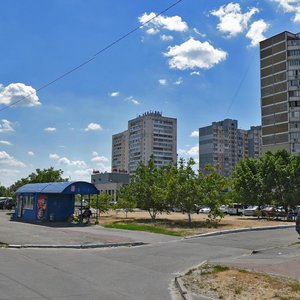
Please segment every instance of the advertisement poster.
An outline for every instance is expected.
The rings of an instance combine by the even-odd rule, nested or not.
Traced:
[[[37,203],[37,219],[40,220],[44,220],[46,215],[46,209],[47,201],[47,197],[42,195],[41,194],[38,198]]]

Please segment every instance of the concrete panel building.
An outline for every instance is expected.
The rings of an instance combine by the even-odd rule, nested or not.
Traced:
[[[218,122],[214,122],[209,126],[199,128],[199,169],[204,171],[206,163],[219,168],[218,169],[219,173],[225,176],[230,177],[232,169],[240,159],[244,159],[250,156],[257,158],[260,154],[260,127],[251,127],[251,130],[238,129],[238,120],[227,119]]]
[[[261,88],[261,106],[262,128],[262,152],[275,151],[279,149],[285,149],[290,153],[296,153],[300,151],[300,34],[294,34],[286,31],[260,42],[260,66]]]
[[[177,164],[177,119],[163,116],[160,112],[155,111],[153,112],[147,112],[142,115],[137,116],[136,118],[128,121],[128,130],[113,136],[112,151],[112,172],[119,172],[125,170],[131,175],[133,175],[140,161],[145,164],[149,161],[151,156],[153,156],[155,165],[161,167],[173,163]]]

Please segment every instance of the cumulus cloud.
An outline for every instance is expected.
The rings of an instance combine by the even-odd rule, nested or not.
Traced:
[[[160,39],[163,41],[169,41],[173,40],[173,36],[169,35],[166,35],[164,34],[160,36]]]
[[[115,92],[111,92],[109,95],[112,97],[116,97],[121,93],[117,91],[113,91]]]
[[[203,38],[207,37],[206,36],[206,34],[201,33],[197,28],[193,28],[193,30],[195,33]]]
[[[30,151],[29,151],[26,153],[30,156],[34,156],[35,155],[34,152]]]
[[[134,104],[135,105],[139,105],[140,103],[140,101],[136,99],[132,96],[130,96],[125,99],[125,100],[130,102]]]
[[[103,129],[101,125],[96,123],[91,123],[83,130],[88,131],[99,131],[103,130]]]
[[[3,132],[7,132],[14,131],[13,126],[12,128],[12,123],[9,121],[5,119],[2,119],[0,123],[0,133]]]
[[[245,36],[251,40],[251,46],[254,47],[258,45],[260,41],[264,40],[265,38],[266,37],[262,34],[269,28],[269,24],[268,24],[263,20],[259,20],[252,23],[249,30]]]
[[[7,145],[9,146],[13,144],[12,143],[8,141],[4,140],[0,140],[0,144]]]
[[[194,71],[189,74],[193,76],[195,75],[196,76],[200,76],[200,72],[198,71]]]
[[[41,105],[41,102],[39,102],[39,99],[34,88],[30,86],[28,86],[22,83],[12,83],[7,86],[0,84],[0,104],[6,105],[19,106],[27,106],[31,107]]]
[[[147,34],[155,34],[159,32],[161,28],[162,29],[170,31],[184,32],[188,30],[188,26],[186,22],[184,22],[180,16],[173,16],[169,17],[161,15],[155,18],[156,14],[153,12],[149,13],[145,13],[141,16],[138,18],[140,23],[149,29],[147,29]]]
[[[300,21],[300,1],[298,0],[272,0],[277,3],[278,3],[285,13],[294,13],[294,16],[292,20],[296,23],[299,23]]]
[[[187,150],[181,149],[178,150],[178,154],[181,155],[192,157],[198,157],[199,155],[199,147],[200,146],[196,145]]]
[[[45,130],[43,131],[50,132],[55,132],[57,129],[53,127],[48,127],[43,129]]]
[[[10,155],[5,151],[0,151],[0,165],[4,165],[12,167],[24,167],[26,166],[23,162],[19,161],[12,156]]]
[[[193,137],[199,137],[199,132],[200,131],[196,130],[192,132],[190,136]]]
[[[175,69],[183,70],[188,69],[194,69],[198,68],[203,69],[210,69],[215,65],[226,59],[227,54],[224,50],[214,48],[209,42],[201,42],[192,38],[189,39],[189,40],[179,45],[174,46],[168,48],[168,52],[163,54],[167,57],[172,57],[169,60],[169,64],[170,68]]]
[[[66,157],[60,157],[59,155],[55,154],[49,154],[49,158],[56,161],[57,163],[58,164],[68,166],[84,168],[86,167],[86,163],[84,161],[76,160],[71,160]]]
[[[211,14],[219,18],[219,23],[216,27],[222,32],[228,34],[228,37],[232,37],[237,35],[247,29],[249,21],[254,14],[259,12],[258,8],[250,8],[247,12],[243,13],[239,4],[240,3],[234,3],[230,3],[222,6],[217,10],[211,11]]]
[[[97,156],[99,155],[95,156],[90,160],[93,162],[108,162],[109,160],[107,157],[103,156]]]
[[[166,85],[167,85],[167,80],[165,79],[159,79],[159,84],[163,86]]]

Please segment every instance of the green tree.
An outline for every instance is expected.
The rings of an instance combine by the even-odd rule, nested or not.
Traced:
[[[51,167],[47,169],[36,169],[36,172],[33,172],[25,178],[22,178],[10,186],[10,190],[14,193],[17,189],[26,184],[31,183],[38,183],[57,182],[61,182],[68,181],[68,179],[62,177],[63,173],[62,169],[56,170],[52,167]]]
[[[130,184],[130,188],[138,207],[142,209],[147,210],[152,220],[155,220],[158,214],[162,212],[166,209],[166,188],[165,183],[166,175],[165,177],[166,172],[164,168],[159,168],[155,166],[153,158],[151,158],[146,165],[140,162],[135,174],[132,179]]]
[[[202,177],[201,184],[201,193],[204,205],[210,208],[211,211],[208,215],[208,223],[214,226],[224,217],[224,213],[220,209],[221,204],[227,204],[228,200],[226,197],[226,191],[229,186],[229,179],[219,174],[215,168],[209,165],[205,166],[205,175],[203,179]]]
[[[187,213],[190,227],[192,223],[192,214],[195,210],[195,206],[202,204],[202,195],[200,191],[200,184],[201,174],[194,171],[193,167],[195,164],[195,162],[191,157],[187,162],[181,157],[178,163],[178,167],[173,167],[171,170],[171,175],[169,179],[167,190],[168,190],[168,198],[170,201],[171,205],[179,208],[183,211]]]
[[[119,208],[124,209],[126,218],[127,218],[128,214],[128,212],[132,212],[136,206],[136,198],[134,197],[134,193],[132,189],[132,187],[129,183],[129,185],[126,185],[122,186],[122,187],[118,194],[118,200],[116,204],[116,208]]]
[[[261,206],[266,204],[266,200],[269,196],[269,191],[265,188],[264,183],[262,171],[262,160],[255,160],[252,158],[248,158],[240,161],[235,167],[233,171],[233,179],[232,183],[235,194],[240,202],[246,205],[256,205]]]
[[[110,209],[110,205],[109,202],[111,201],[111,197],[109,194],[103,193],[104,194],[96,195],[92,195],[90,204],[92,208],[96,208],[99,214],[98,216],[100,217],[101,213],[105,213],[106,212]]]

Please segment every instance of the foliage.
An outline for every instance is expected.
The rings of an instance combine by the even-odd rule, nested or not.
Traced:
[[[152,157],[146,165],[142,163],[140,163],[132,180],[130,184],[130,188],[132,200],[136,202],[137,206],[142,209],[147,210],[152,220],[155,220],[158,214],[162,212],[166,209],[166,198],[165,181],[167,177],[165,175],[165,169],[156,167],[154,163],[154,159]]]
[[[128,213],[128,212],[132,212],[136,206],[136,200],[133,193],[131,185],[123,185],[121,189],[118,194],[118,200],[115,207],[116,208],[124,209],[126,217],[127,219]]]
[[[13,193],[22,186],[29,183],[38,183],[57,182],[61,182],[68,181],[68,179],[62,177],[63,173],[62,169],[56,170],[52,167],[51,167],[47,169],[36,169],[36,172],[33,172],[25,178],[22,178],[16,182],[9,188],[12,193]]]
[[[91,207],[94,208],[98,209],[99,214],[107,212],[110,208],[110,204],[109,203],[111,200],[111,196],[105,193],[98,195],[92,195],[91,198]]]
[[[207,221],[209,225],[216,226],[219,221],[220,223],[221,218],[224,217],[224,213],[220,209],[221,204],[227,204],[228,200],[226,198],[226,189],[228,189],[229,183],[229,179],[219,174],[214,167],[207,165],[205,171],[205,176],[201,182],[201,191],[203,199],[205,206],[209,207],[211,211],[208,215],[208,219]]]
[[[272,152],[266,152],[260,159],[256,160],[249,158],[245,160],[241,160],[236,166],[233,173],[233,187],[236,193],[243,204],[249,204],[261,206],[271,204],[282,206],[287,210],[288,207],[292,207],[296,205],[300,195],[300,153],[292,155],[285,150],[279,150],[274,153]]]
[[[191,158],[186,162],[181,158],[178,163],[178,167],[174,166],[171,170],[171,174],[173,174],[169,178],[167,189],[168,193],[168,198],[171,205],[180,209],[188,214],[188,221],[191,226],[191,215],[195,210],[195,206],[201,206],[203,196],[200,189],[200,178],[203,175],[197,174],[193,169],[194,164],[195,166],[195,161]]]

